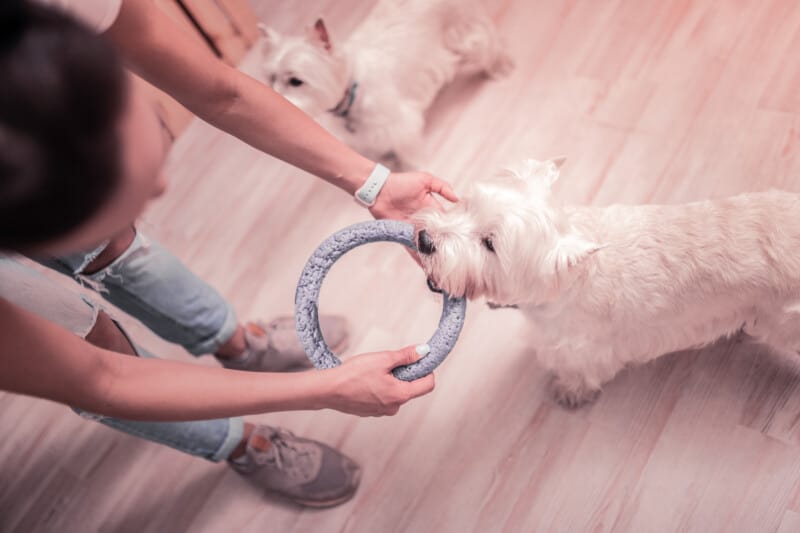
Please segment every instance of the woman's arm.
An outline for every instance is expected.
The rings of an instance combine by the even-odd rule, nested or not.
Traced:
[[[60,327],[0,299],[0,389],[52,400],[99,414],[135,420],[166,421],[204,419],[276,411],[331,408],[363,416],[377,416],[396,413],[402,403],[433,390],[433,376],[410,383],[400,382],[390,373],[392,368],[412,362],[417,359],[413,348],[352,358],[347,364],[332,370],[282,374],[245,372],[213,368],[166,360],[133,357],[98,348]]]
[[[363,183],[373,170],[375,163],[357,153],[330,134],[304,113],[264,84],[220,61],[206,48],[192,39],[150,0],[124,0],[119,16],[106,35],[114,41],[134,70],[144,78],[171,95],[201,118],[258,149],[318,176],[352,195]],[[420,208],[436,205],[431,193],[437,193],[452,201],[457,199],[449,184],[427,174],[415,172],[396,175],[385,184],[386,198],[378,197],[378,203],[372,211],[378,217],[404,218]]]

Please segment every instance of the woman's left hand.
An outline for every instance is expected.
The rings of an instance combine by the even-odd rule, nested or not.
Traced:
[[[376,202],[370,209],[371,214],[377,219],[409,220],[414,213],[422,209],[432,207],[441,210],[443,205],[434,197],[434,193],[452,202],[457,202],[458,198],[449,183],[424,172],[410,172],[396,173],[392,172],[388,178],[383,188],[376,198]]]

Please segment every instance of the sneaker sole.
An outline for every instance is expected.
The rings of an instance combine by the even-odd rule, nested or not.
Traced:
[[[323,501],[317,500],[307,500],[296,498],[291,498],[291,500],[298,504],[312,508],[320,509],[323,508],[327,508],[337,506],[344,503],[353,498],[356,493],[358,488],[360,485],[361,478],[363,471],[359,470],[355,479],[355,483],[351,491],[339,497]]]
[[[352,498],[355,494],[357,490],[354,490],[348,494],[335,499],[323,501],[309,500],[305,500],[292,498],[291,501],[304,506],[317,509],[327,508],[337,506],[346,502]]]

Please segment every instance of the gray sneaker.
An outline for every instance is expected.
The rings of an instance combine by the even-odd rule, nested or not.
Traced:
[[[352,498],[360,482],[361,469],[354,461],[332,448],[316,441],[296,437],[289,431],[264,425],[255,427],[248,441],[245,454],[240,458],[228,461],[232,468],[252,483],[269,491],[283,496],[301,505],[320,508],[338,505]]]
[[[304,370],[312,367],[300,343],[295,328],[294,317],[284,315],[266,324],[260,321],[247,324],[245,328],[245,340],[247,348],[243,356],[233,359],[217,358],[225,368],[238,370],[271,372],[286,372]],[[346,349],[349,338],[347,321],[342,317],[325,315],[320,317],[320,324],[324,338],[333,352],[337,353]]]

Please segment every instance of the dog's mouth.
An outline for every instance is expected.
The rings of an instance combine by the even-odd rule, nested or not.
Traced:
[[[438,293],[442,293],[443,291],[430,276],[427,279],[427,284],[429,289],[433,292]]]
[[[488,307],[493,310],[498,309],[510,308],[514,309],[518,309],[520,307],[516,304],[500,304],[490,301],[486,301]]]

